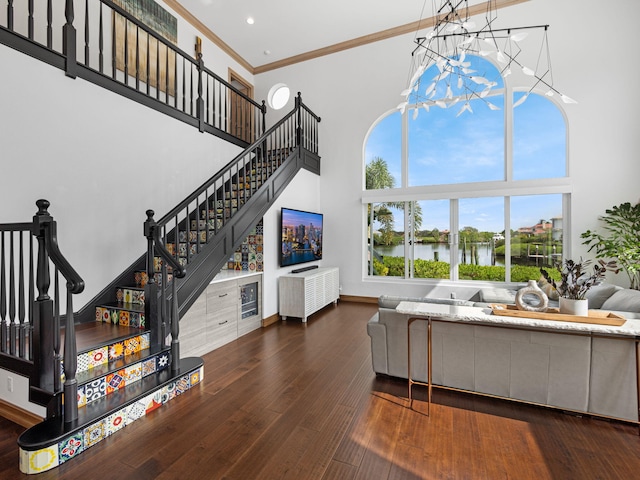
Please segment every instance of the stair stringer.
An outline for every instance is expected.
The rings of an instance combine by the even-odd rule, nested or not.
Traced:
[[[226,263],[235,249],[241,245],[243,241],[299,171],[303,168],[320,175],[320,156],[298,146],[294,151],[241,208],[237,214],[226,222],[210,243],[206,244],[202,249],[187,266],[187,273],[185,277],[179,280],[177,284],[178,306],[178,314],[181,319]]]

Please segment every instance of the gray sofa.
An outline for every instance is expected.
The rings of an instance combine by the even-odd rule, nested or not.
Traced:
[[[447,322],[434,322],[432,334],[433,355],[432,378],[434,384],[575,411],[591,413],[636,422],[638,418],[635,340],[521,329]],[[490,303],[514,303],[507,300],[516,292],[503,289],[482,289],[474,293],[467,292],[467,298],[425,298],[380,296],[378,312],[368,321],[367,329],[371,342],[373,368],[376,373],[407,379],[407,321],[409,316],[397,313],[395,308],[401,300],[472,306],[485,306]],[[600,308],[621,313],[627,318],[640,319],[640,292],[609,285],[602,285],[589,291],[590,308]],[[412,379],[426,382],[428,366],[426,322],[417,322],[412,325]]]

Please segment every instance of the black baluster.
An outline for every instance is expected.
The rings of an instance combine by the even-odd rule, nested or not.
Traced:
[[[128,59],[129,61],[128,46],[128,19],[124,17],[124,81],[123,83],[128,86],[128,70],[129,64]]]
[[[150,54],[150,38],[151,36],[148,32],[146,35],[147,46],[146,51],[146,79],[145,77],[146,85],[146,92],[147,96],[150,96],[150,63],[151,59]]]
[[[14,232],[10,232],[10,247],[9,270],[9,351],[10,355],[15,356],[16,352],[17,331],[17,327],[15,323],[16,313],[16,297],[15,274],[14,236]]]
[[[52,39],[53,35],[52,30],[52,20],[53,16],[52,9],[52,0],[48,0],[47,9],[47,48],[51,49],[52,47]]]
[[[177,99],[178,94],[177,89],[178,89],[177,85],[178,75],[178,56],[177,52],[173,51],[172,50],[174,60],[173,64],[174,64],[174,73],[172,85],[173,89],[174,103],[174,108],[178,109],[178,97]]]
[[[61,389],[61,374],[60,370],[62,365],[62,358],[60,352],[60,309],[59,274],[58,269],[54,268],[54,304],[53,327],[53,346],[54,368],[54,392],[59,392]]]
[[[210,99],[209,82],[207,77],[206,86],[206,102],[205,100],[206,110],[205,115],[204,122],[208,122],[209,120],[209,112],[210,107],[209,105]]]
[[[177,279],[175,275],[172,282],[171,315],[171,339],[172,374],[175,375],[179,372],[180,355],[179,332],[178,300],[177,291]]]
[[[65,423],[69,424],[74,422],[78,419],[77,388],[77,381],[76,377],[77,367],[77,347],[75,339],[75,323],[71,291],[67,287],[67,299],[66,312],[65,335],[64,358],[64,372],[65,376],[64,391],[64,397],[66,400],[64,403],[64,415]]]
[[[199,122],[199,131],[204,133],[205,119],[205,114],[203,94],[203,70],[204,66],[203,57],[201,52],[199,51],[197,61],[197,75],[198,73],[197,88],[196,112]],[[207,83],[207,96],[208,94],[208,81]]]
[[[29,0],[28,3],[28,38],[33,41],[34,35],[34,2],[33,0]]]
[[[13,0],[8,0],[7,11],[7,28],[11,31],[13,31],[13,21],[14,17],[13,15],[14,11],[13,6]]]
[[[24,233],[20,232],[19,253],[19,280],[18,303],[19,336],[18,349],[18,354],[20,358],[26,358],[25,315],[25,290],[24,285],[26,280],[24,273],[24,250],[23,243]]]
[[[117,36],[116,31],[116,20],[114,17],[114,21],[112,21],[111,37],[112,49],[111,59],[112,67],[112,78],[116,81],[117,64],[116,60],[117,56],[117,47],[116,40]],[[115,12],[113,16],[117,15]]]
[[[104,57],[103,53],[104,47],[104,40],[103,17],[103,10],[102,3],[99,3],[99,40],[98,38],[99,44],[99,72],[103,74],[104,61]],[[113,57],[116,55],[112,53]]]
[[[29,244],[30,248],[29,259],[29,292],[28,302],[29,308],[28,312],[29,344],[29,359],[33,361],[33,348],[34,326],[34,318],[35,286],[34,260],[35,256],[34,249],[34,244],[32,235],[29,235]]]
[[[0,332],[0,352],[7,352],[7,346],[8,336],[6,328],[6,315],[7,311],[6,304],[7,300],[6,295],[5,259],[5,258],[5,232],[1,231],[0,258]]]
[[[84,62],[87,67],[90,63],[90,51],[89,46],[90,38],[89,15],[89,0],[85,0],[85,39],[84,58],[85,56]]]
[[[169,49],[165,44],[165,80],[164,84],[165,90],[165,104],[169,105]]]
[[[190,94],[189,103],[190,109],[189,113],[192,117],[193,116],[194,104],[194,98],[193,77],[193,64],[190,63],[190,91],[189,96]]]
[[[75,78],[77,69],[76,64],[77,60],[76,43],[76,31],[73,25],[74,17],[74,5],[73,0],[66,0],[65,9],[65,14],[66,22],[63,28],[63,53],[66,58],[66,65],[65,74],[71,78]]]
[[[136,90],[139,90],[140,80],[140,53],[139,34],[140,28],[136,26],[136,65],[135,63],[136,71]]]
[[[156,43],[156,99],[159,100],[160,96],[160,41],[157,39],[155,39]]]
[[[182,107],[182,111],[186,113],[186,72],[185,63],[185,59],[183,56],[183,66],[182,71],[183,69],[182,82],[182,100],[183,98]]]

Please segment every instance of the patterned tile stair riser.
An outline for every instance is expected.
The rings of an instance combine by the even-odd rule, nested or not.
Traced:
[[[204,377],[204,367],[201,366],[159,388],[140,399],[125,406],[120,410],[96,421],[85,428],[72,433],[59,442],[40,450],[30,451],[20,449],[20,469],[23,474],[37,474],[57,467],[130,424],[185,392],[202,381]]]
[[[144,313],[126,310],[126,305],[122,308],[96,307],[96,322],[111,323],[115,325],[127,326],[144,329],[146,325],[146,322]],[[128,304],[132,306],[136,304]]]
[[[163,368],[168,365],[169,357],[168,352],[162,352],[128,365],[87,382],[80,382],[78,386],[78,407],[83,407],[90,403],[123,387],[131,384]],[[125,358],[149,349],[149,332],[134,336],[78,355],[77,371],[80,378],[84,372],[106,367],[109,361],[114,361]]]

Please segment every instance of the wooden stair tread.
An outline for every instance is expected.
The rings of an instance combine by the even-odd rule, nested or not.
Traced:
[[[145,306],[142,304],[133,303],[113,302],[108,302],[106,303],[99,304],[95,307],[100,307],[114,309],[130,311],[138,313],[145,313]]]
[[[82,352],[87,351],[93,348],[111,343],[121,338],[126,338],[135,335],[139,335],[145,332],[138,328],[121,326],[103,322],[87,322],[89,323],[76,324],[75,329],[77,345],[77,351]],[[64,345],[64,335],[65,331],[63,327],[62,332],[61,344]]]

